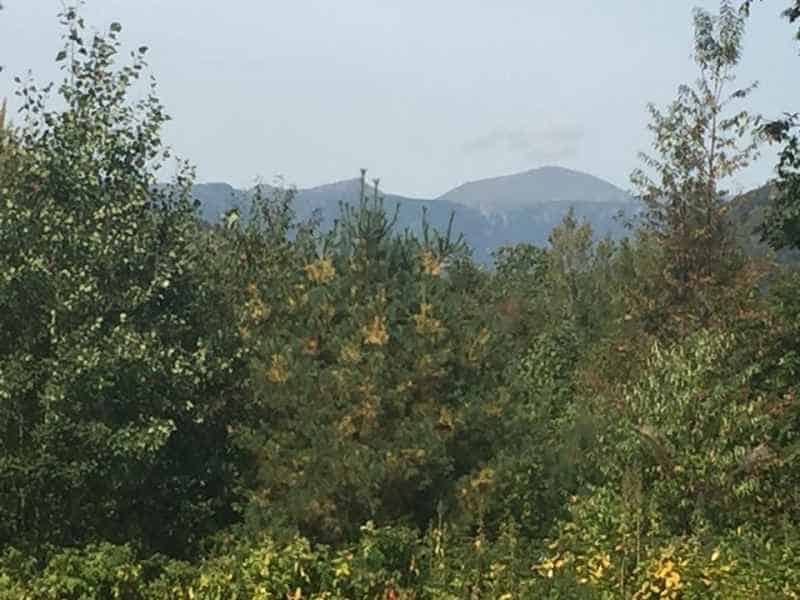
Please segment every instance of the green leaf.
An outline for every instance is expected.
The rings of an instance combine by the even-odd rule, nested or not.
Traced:
[[[119,33],[122,29],[122,25],[118,22],[113,22],[110,27],[110,31],[114,33]]]
[[[57,55],[55,60],[57,61],[55,62],[60,62],[64,60],[67,56],[67,54],[66,50],[61,50]]]

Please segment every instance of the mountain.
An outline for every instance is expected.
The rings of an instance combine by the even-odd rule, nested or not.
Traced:
[[[216,223],[229,209],[238,208],[244,215],[248,212],[252,194],[248,191],[238,190],[226,183],[206,183],[194,185],[192,191],[194,197],[200,204],[201,217],[211,223]]]
[[[729,219],[736,231],[739,244],[748,256],[762,258],[767,257],[774,258],[778,263],[793,269],[800,267],[800,251],[793,249],[783,249],[777,252],[772,251],[766,242],[762,242],[759,228],[763,221],[772,199],[773,188],[768,184],[735,197],[730,201],[727,214]]]
[[[624,233],[624,227],[616,217],[621,211],[629,217],[638,210],[638,203],[624,191],[597,177],[558,167],[546,167],[521,173],[466,183],[434,199],[411,198],[383,192],[384,206],[389,210],[399,207],[397,229],[420,233],[423,209],[427,210],[427,220],[431,226],[441,231],[446,229],[451,214],[455,215],[453,224],[454,234],[463,234],[476,260],[486,263],[491,262],[491,253],[501,246],[523,242],[545,245],[551,230],[559,224],[570,208],[574,209],[577,217],[589,221],[598,237],[609,235],[620,238]],[[350,179],[298,191],[293,205],[299,219],[306,219],[316,213],[323,229],[329,228],[339,216],[341,203],[357,204],[360,192],[360,179]],[[195,185],[194,195],[200,202],[203,218],[215,223],[229,208],[239,208],[243,215],[247,214],[253,191],[242,191],[221,182]]]
[[[626,203],[630,201],[630,197],[626,192],[606,181],[588,174],[559,167],[548,166],[511,175],[484,179],[463,184],[437,198],[477,209],[489,214],[506,212],[512,210],[527,210],[537,205],[546,204],[605,204]]]
[[[490,263],[491,253],[500,246],[522,242],[546,245],[550,231],[559,224],[571,206],[577,216],[590,222],[597,237],[608,235],[618,238],[626,233],[617,215],[621,212],[631,218],[639,209],[639,204],[622,190],[603,180],[587,174],[556,167],[546,167],[517,174],[475,181],[461,185],[435,199],[412,198],[383,193],[385,207],[389,210],[399,207],[397,229],[420,233],[422,210],[426,209],[428,223],[440,231],[446,230],[450,216],[454,212],[454,234],[463,234],[477,261]],[[732,198],[729,203],[728,217],[735,230],[740,245],[750,257],[772,257],[772,251],[760,238],[759,227],[771,200],[771,186],[763,186]],[[360,180],[356,178],[298,191],[293,208],[299,218],[319,217],[323,229],[330,228],[339,216],[341,203],[357,204],[360,192]],[[228,209],[237,207],[246,218],[254,191],[238,190],[225,183],[197,184],[192,192],[200,202],[202,216],[209,222],[217,222]],[[774,255],[778,263],[800,269],[800,250],[783,250]]]

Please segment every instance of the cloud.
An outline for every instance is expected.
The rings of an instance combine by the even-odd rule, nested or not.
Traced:
[[[462,145],[462,150],[467,154],[490,153],[502,152],[523,158],[527,161],[536,162],[568,159],[574,157],[577,153],[584,134],[583,129],[572,126],[549,126],[541,129],[505,128],[498,128],[486,134],[468,141]]]

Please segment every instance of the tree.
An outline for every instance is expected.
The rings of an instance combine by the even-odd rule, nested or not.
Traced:
[[[247,515],[250,526],[282,534],[298,529],[318,541],[337,542],[357,534],[364,522],[371,519],[379,523],[403,521],[426,527],[440,499],[447,499],[456,478],[470,471],[486,454],[483,392],[496,389],[488,364],[503,360],[491,352],[492,336],[487,328],[484,307],[460,302],[473,291],[454,286],[448,274],[450,261],[463,254],[462,243],[423,227],[421,238],[392,231],[392,215],[385,212],[377,189],[346,212],[330,234],[272,236],[268,230],[247,229],[252,251],[243,269],[251,278],[241,301],[242,333],[252,346],[253,403],[261,409],[250,427],[242,427],[242,438],[258,458],[259,468]]]
[[[785,10],[781,14],[784,18],[788,19],[791,24],[799,20],[800,20],[800,0],[793,0]],[[749,16],[753,1],[754,0],[744,0],[741,7],[742,15]],[[799,41],[800,39],[800,29],[798,29],[796,36]]]
[[[764,130],[772,142],[783,144],[780,154],[772,201],[760,229],[763,241],[767,242],[776,250],[787,248],[800,249],[800,135],[797,130],[800,123],[799,114],[789,114],[784,119],[769,123]]]
[[[718,16],[699,9],[694,13],[695,59],[701,73],[694,86],[680,85],[676,100],[663,112],[650,104],[655,155],[640,154],[646,169],[654,172],[653,178],[641,168],[633,172],[632,181],[640,191],[646,206],[645,230],[658,239],[668,260],[665,275],[674,303],[686,304],[693,296],[693,289],[720,280],[729,264],[733,245],[725,219],[725,193],[720,187],[725,179],[749,164],[757,153],[756,127],[759,120],[745,111],[729,112],[731,103],[748,97],[755,85],[729,91],[740,56],[744,19],[728,1],[722,1]]]
[[[70,8],[62,15],[69,42],[58,58],[68,75],[59,89],[64,109],[47,109],[47,92],[32,84],[21,86],[21,125],[13,131],[14,143],[5,146],[0,168],[0,408],[0,543],[77,544],[90,540],[126,541],[175,554],[188,554],[202,535],[231,520],[236,469],[226,429],[235,410],[236,357],[234,338],[205,311],[214,312],[214,290],[202,273],[206,258],[195,243],[196,219],[188,193],[191,172],[181,168],[174,185],[156,186],[155,175],[170,152],[161,145],[160,130],[167,118],[153,88],[139,102],[129,101],[131,88],[144,71],[146,47],[134,52],[129,65],[117,67],[120,25],[112,24],[108,33],[85,36],[83,20]]]
[[[767,242],[776,250],[787,248],[800,249],[800,134],[797,130],[800,126],[800,114],[788,112],[781,118],[770,121],[764,125],[763,132],[771,142],[783,145],[779,157],[773,202],[761,227],[762,240]],[[791,23],[800,22],[800,0],[795,0],[780,14]],[[741,8],[742,14],[749,15],[753,0],[745,0]],[[800,42],[800,27],[794,36]]]

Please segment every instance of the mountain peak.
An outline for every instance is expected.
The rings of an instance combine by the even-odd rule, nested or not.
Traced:
[[[485,213],[519,209],[550,203],[570,203],[574,204],[619,202],[630,198],[626,192],[610,183],[595,176],[558,166],[548,165],[514,174],[468,182],[439,197],[441,199],[478,209]]]
[[[575,175],[586,175],[585,173],[564,167],[556,165],[544,165],[544,166],[532,168],[524,172],[528,174],[539,173],[557,173]]]

